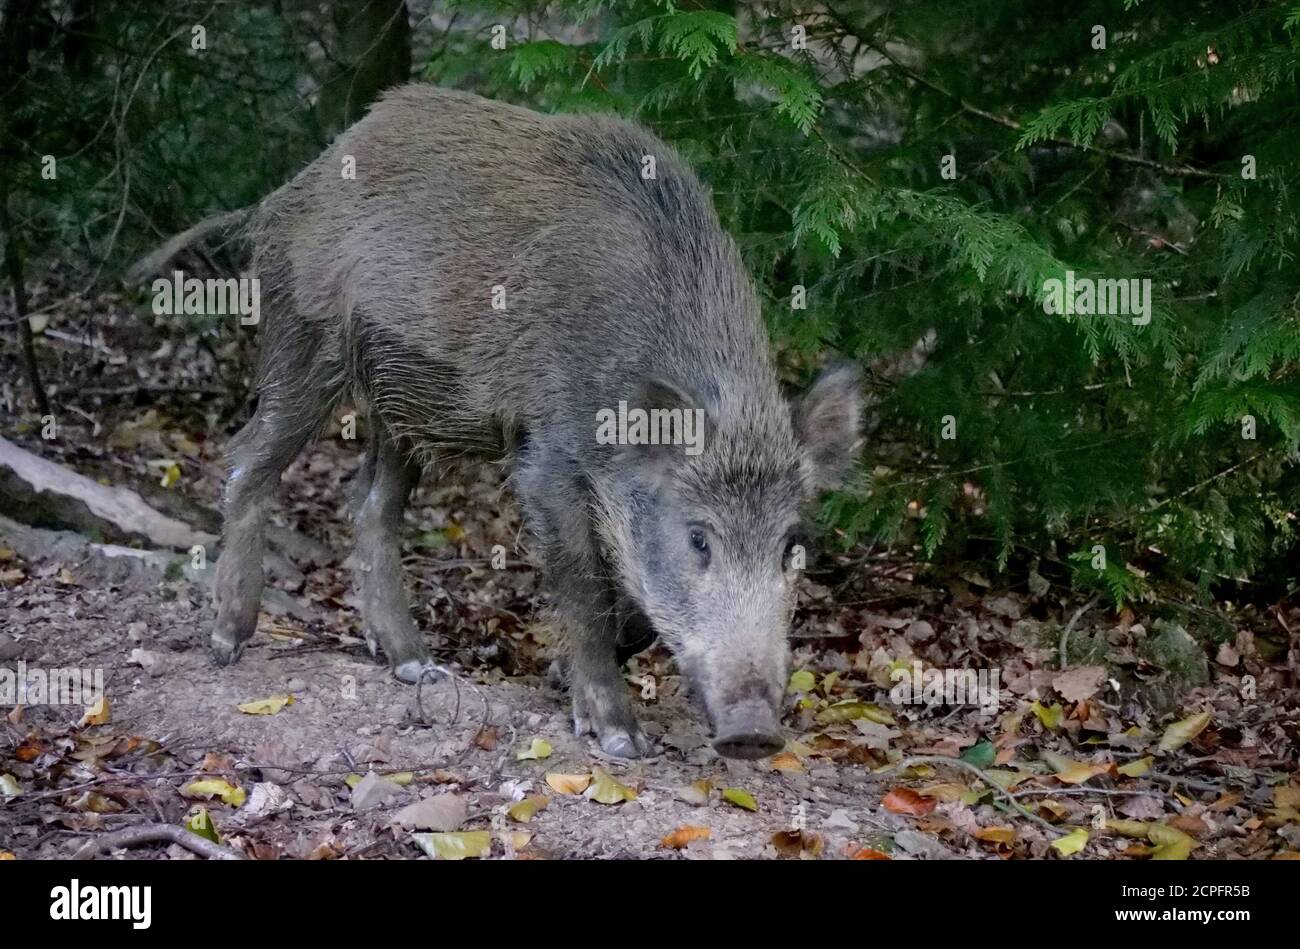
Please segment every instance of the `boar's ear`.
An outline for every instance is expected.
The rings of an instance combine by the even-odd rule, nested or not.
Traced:
[[[660,432],[662,438],[672,439],[672,443],[654,445],[640,444],[630,448],[641,457],[654,463],[653,467],[658,467],[660,463],[669,464],[685,455],[699,454],[704,444],[705,434],[711,422],[701,402],[679,385],[663,377],[650,377],[639,381],[629,402],[629,409],[638,408],[650,412],[657,410],[679,410],[669,428]]]
[[[805,452],[805,480],[813,494],[838,487],[854,462],[861,443],[862,414],[861,373],[855,364],[841,362],[824,370],[807,393],[797,400],[792,409],[796,432]]]

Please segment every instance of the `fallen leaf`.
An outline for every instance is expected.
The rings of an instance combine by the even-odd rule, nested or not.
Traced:
[[[1114,766],[1110,762],[1098,764],[1079,762],[1051,752],[1044,752],[1042,757],[1054,770],[1056,778],[1064,783],[1074,785],[1083,783],[1098,775],[1110,772]]]
[[[294,704],[295,700],[292,695],[281,695],[247,702],[236,705],[237,709],[247,714],[254,715],[272,715],[277,713],[285,707]]]
[[[93,726],[107,724],[110,720],[110,713],[108,700],[106,695],[102,695],[96,703],[88,708],[79,722],[77,727]]]
[[[1155,824],[1148,827],[1148,839],[1157,846],[1151,856],[1151,860],[1186,860],[1197,843],[1192,837],[1173,827],[1163,824]]]
[[[1194,738],[1208,726],[1212,719],[1211,713],[1207,711],[1186,718],[1170,725],[1163,734],[1158,745],[1159,751],[1170,752],[1179,748]]]
[[[892,857],[887,854],[875,849],[867,847],[863,847],[852,851],[849,855],[849,860],[892,860]]]
[[[222,779],[211,778],[193,781],[181,788],[181,795],[188,798],[210,799],[214,797],[219,797],[223,803],[236,807],[242,806],[246,798],[246,793],[241,787],[235,786]]]
[[[803,772],[807,770],[797,756],[789,752],[781,752],[771,758],[771,766],[774,771],[790,773]]]
[[[711,833],[709,827],[690,825],[683,825],[661,839],[661,847],[672,849],[681,849],[694,840],[710,839]]]
[[[529,822],[541,810],[545,809],[550,803],[549,798],[540,794],[534,794],[528,796],[512,805],[507,811],[508,816],[519,822]]]
[[[976,839],[983,841],[1006,845],[1013,844],[1017,836],[1017,831],[1011,827],[983,827],[976,831],[974,835]]]
[[[991,741],[983,740],[964,750],[959,758],[981,769],[987,768],[994,764],[997,750]]]
[[[1106,674],[1105,666],[1081,666],[1064,671],[1052,679],[1052,686],[1063,698],[1072,703],[1084,701],[1096,694]]]
[[[199,807],[196,811],[182,820],[182,825],[191,832],[214,843],[220,843],[221,839],[209,814],[205,807]]]
[[[591,782],[584,795],[589,799],[604,804],[611,805],[620,804],[626,801],[634,800],[637,796],[636,792],[632,789],[619,783],[602,768],[594,767]]]
[[[895,723],[893,717],[886,711],[878,706],[858,701],[849,700],[834,704],[825,709],[817,715],[817,721],[821,724],[845,723],[860,718],[865,718],[878,724],[891,725]]]
[[[1145,775],[1150,772],[1154,760],[1154,756],[1146,756],[1117,767],[1118,774],[1128,777],[1140,777]]]
[[[1072,855],[1083,850],[1089,839],[1088,832],[1082,828],[1076,828],[1068,834],[1051,841],[1051,846],[1063,857]]]
[[[468,831],[457,833],[413,833],[412,838],[416,843],[430,858],[446,860],[460,860],[480,857],[490,852],[492,834],[488,831]]]
[[[540,738],[533,738],[528,748],[517,753],[516,759],[520,761],[527,760],[539,760],[544,759],[550,756],[552,752],[552,747],[550,743]]]
[[[19,796],[23,793],[22,789],[17,780],[11,773],[0,774],[0,792],[8,799]]]
[[[707,805],[712,788],[712,782],[708,779],[699,779],[691,784],[677,789],[674,794],[680,801],[698,806]]]
[[[789,858],[815,858],[820,855],[824,847],[824,840],[822,835],[802,830],[793,830],[778,831],[770,840],[781,856]]]
[[[813,672],[806,670],[797,670],[791,674],[789,680],[787,688],[787,693],[808,693],[814,690],[816,681]]]
[[[742,789],[732,787],[722,791],[722,798],[737,807],[754,812],[758,811],[758,806],[753,796],[748,792]]]
[[[1059,729],[1063,718],[1063,709],[1058,703],[1051,706],[1044,706],[1036,700],[1030,705],[1030,709],[1046,729],[1055,730]]]
[[[916,816],[923,816],[934,811],[938,803],[936,799],[924,797],[910,788],[900,787],[888,792],[882,800],[882,805],[892,813]]]
[[[1140,821],[1105,817],[1102,824],[1102,828],[1124,836],[1139,839],[1146,839],[1150,824]]]
[[[552,772],[545,775],[546,784],[558,794],[567,795],[578,795],[585,791],[591,782],[591,775],[579,774],[565,774]]]

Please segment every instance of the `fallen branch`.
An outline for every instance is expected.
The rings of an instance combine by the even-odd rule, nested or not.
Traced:
[[[74,855],[75,860],[93,860],[101,851],[159,842],[168,842],[177,844],[193,852],[210,859],[229,860],[245,860],[241,854],[197,835],[183,827],[157,823],[152,823],[133,827],[93,838],[81,847]]]
[[[251,205],[244,208],[221,213],[205,219],[169,239],[160,246],[139,259],[126,272],[123,279],[126,284],[140,283],[166,266],[182,250],[214,234],[240,225],[257,206]]]
[[[0,437],[0,512],[7,512],[37,526],[62,526],[126,541],[142,539],[154,546],[185,549],[201,544],[210,549],[217,541],[217,536],[196,529],[151,507],[135,492],[125,488],[105,486],[64,466],[40,457]]]

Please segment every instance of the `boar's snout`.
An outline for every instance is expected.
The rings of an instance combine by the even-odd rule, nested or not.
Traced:
[[[778,753],[785,745],[775,710],[766,702],[759,700],[749,700],[734,705],[718,718],[713,748],[723,757],[745,759],[758,759]]]

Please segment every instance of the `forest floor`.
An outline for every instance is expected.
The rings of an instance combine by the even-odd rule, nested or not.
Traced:
[[[454,678],[416,688],[399,683],[365,649],[345,560],[350,534],[345,494],[362,452],[335,427],[287,471],[275,520],[307,537],[274,574],[256,637],[237,666],[216,668],[205,650],[212,610],[205,584],[182,576],[103,575],[88,559],[65,553],[21,555],[0,531],[0,674],[6,667],[103,669],[106,703],[94,709],[41,704],[0,708],[0,851],[22,859],[67,857],[97,836],[141,826],[189,824],[245,857],[370,858],[423,856],[868,859],[1057,857],[1113,859],[1297,858],[1300,847],[1297,680],[1300,604],[1203,608],[1182,602],[1142,602],[1119,611],[1072,596],[1060,564],[995,574],[990,567],[931,573],[896,551],[825,554],[805,576],[794,625],[786,752],[755,763],[719,759],[668,655],[658,647],[632,660],[628,684],[657,754],[639,761],[612,760],[571,730],[566,697],[544,683],[553,637],[513,504],[492,466],[466,481],[424,482],[409,508],[406,563],[421,626]],[[213,382],[245,356],[192,337],[141,336],[134,314],[85,314],[80,329],[40,341],[60,423],[55,439],[44,439],[22,392],[14,353],[1,353],[0,433],[21,446],[106,483],[129,485],[161,507],[211,521],[221,487],[221,450],[239,415],[242,387]],[[991,706],[893,702],[891,672],[916,662],[933,669],[996,672]],[[198,858],[181,844],[137,840],[109,850],[116,857]],[[505,570],[488,563],[495,544],[507,550]]]

